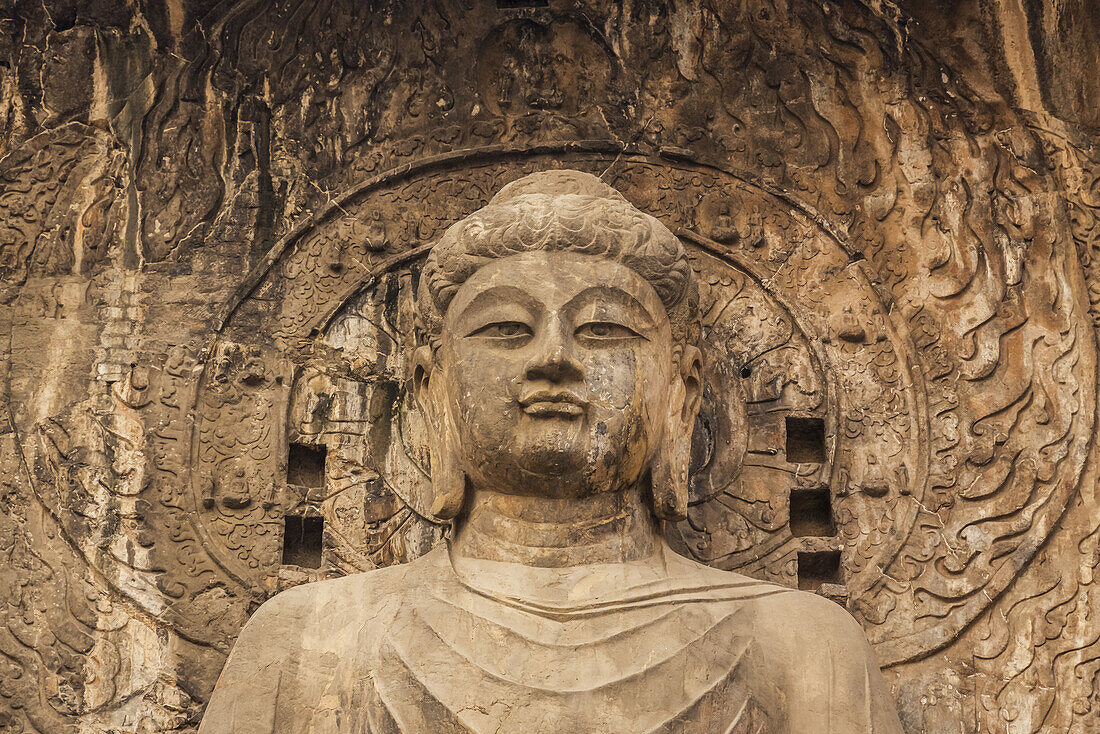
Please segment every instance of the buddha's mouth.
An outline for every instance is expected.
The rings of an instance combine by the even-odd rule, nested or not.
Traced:
[[[575,418],[583,414],[587,401],[568,391],[560,391],[538,390],[528,394],[519,401],[525,413],[529,415],[541,417],[564,417]]]

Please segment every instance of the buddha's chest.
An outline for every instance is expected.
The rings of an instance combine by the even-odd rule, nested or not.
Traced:
[[[720,610],[680,606],[561,621],[532,615],[492,604],[436,602],[403,609],[353,670],[343,669],[333,690],[351,685],[362,706],[354,716],[368,722],[332,731],[409,732],[572,732],[581,733],[638,732],[767,732],[761,708],[749,685],[755,664],[752,640],[742,634],[736,609]]]

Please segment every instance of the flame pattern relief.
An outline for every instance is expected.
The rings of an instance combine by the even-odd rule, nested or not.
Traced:
[[[489,620],[500,635],[526,634],[537,617],[560,638],[531,638],[555,675],[564,638],[582,655],[622,635],[673,639],[668,665],[690,679],[694,639],[675,637],[688,627],[722,639],[728,657],[704,662],[723,686],[731,732],[761,731],[743,675],[763,652],[738,646],[737,625],[758,612],[747,600],[760,580],[814,591],[845,606],[875,651],[908,732],[1093,734],[1100,711],[1100,507],[1096,437],[1097,327],[1100,323],[1100,154],[1095,140],[1052,114],[1035,112],[948,52],[949,42],[887,1],[721,0],[687,3],[557,2],[542,8],[453,0],[376,3],[368,14],[353,0],[147,4],[119,9],[91,0],[71,16],[48,2],[0,21],[0,349],[0,730],[21,733],[194,732],[231,647],[261,602],[308,580],[355,586],[358,571],[380,569],[396,594],[428,594],[432,605]],[[575,610],[517,609],[502,590],[471,589],[442,561],[439,585],[402,576],[408,562],[436,552],[447,529],[431,519],[425,422],[410,395],[413,300],[433,243],[507,184],[532,171],[568,168],[593,173],[679,237],[699,285],[705,392],[693,440],[688,518],[662,527],[673,550],[741,580],[696,591],[714,600],[697,613],[615,599],[627,616],[600,622]],[[411,660],[397,645],[372,649],[402,672],[364,691],[375,731],[411,730],[401,697],[428,694],[440,666],[476,665],[498,677],[488,639],[475,651],[457,630],[380,609],[438,643],[438,660]],[[483,731],[519,712],[470,712],[465,701],[437,699],[440,719]],[[593,704],[613,708],[632,695],[626,669],[592,683]],[[702,687],[685,686],[682,710],[712,705]],[[285,563],[293,532],[314,563]]]

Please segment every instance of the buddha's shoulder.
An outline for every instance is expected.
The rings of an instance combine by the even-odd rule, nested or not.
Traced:
[[[716,568],[668,550],[665,557],[665,563],[671,576],[684,585],[720,588],[735,588],[740,592],[733,598],[740,603],[751,601],[763,606],[784,608],[788,605],[814,605],[816,600],[824,600],[816,595],[798,591],[789,587],[747,576],[737,572]]]
[[[785,593],[762,596],[754,601],[754,625],[759,643],[774,656],[783,659],[796,659],[808,661],[847,660],[861,664],[870,658],[871,651],[862,627],[844,607],[812,592],[790,589]]]
[[[680,574],[690,573],[697,581],[707,585],[722,586],[733,585],[741,590],[735,603],[748,606],[753,611],[754,627],[764,638],[788,640],[794,644],[810,646],[858,641],[865,645],[862,629],[848,611],[838,604],[812,592],[799,590],[774,583],[751,578],[735,572],[716,569],[682,557],[675,559]]]
[[[845,632],[860,629],[851,614],[840,605],[815,593],[769,584],[776,589],[776,593],[761,595],[756,601],[759,613],[769,624],[784,625],[791,624],[809,628],[805,633],[813,635],[815,623]]]
[[[377,620],[386,616],[387,610],[399,607],[406,596],[429,582],[433,565],[431,553],[411,562],[362,572],[342,577],[306,583],[280,592],[262,604],[252,617],[249,626],[292,629],[301,633],[317,628],[331,629],[334,624],[361,624],[363,620]]]

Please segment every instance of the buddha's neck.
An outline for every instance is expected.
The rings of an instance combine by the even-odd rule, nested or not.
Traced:
[[[645,558],[656,552],[662,543],[657,523],[639,489],[635,487],[628,490],[581,498],[550,498],[503,494],[487,491],[474,491],[467,510],[457,522],[450,550],[458,556],[516,563],[540,567],[562,567],[606,563],[619,563]]]

